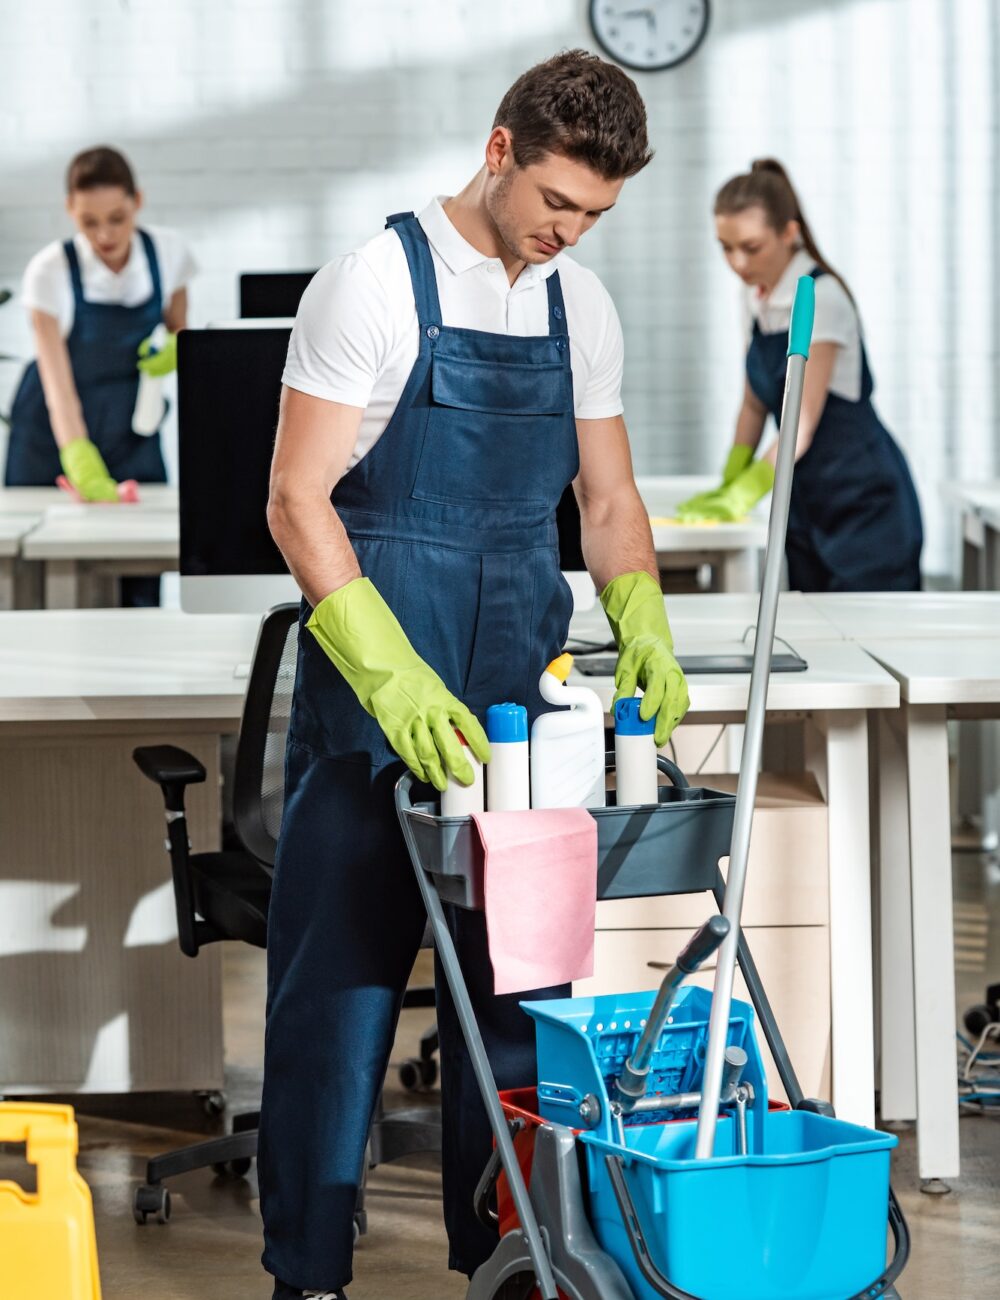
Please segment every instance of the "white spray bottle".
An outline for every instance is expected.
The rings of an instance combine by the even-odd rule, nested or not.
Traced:
[[[564,654],[548,665],[539,680],[540,694],[550,704],[567,707],[538,716],[532,726],[530,754],[531,799],[533,808],[576,807],[605,807],[604,710],[598,695],[588,688],[565,686],[573,663],[572,655]]]
[[[164,393],[164,377],[149,375],[140,371],[136,399],[132,419],[132,432],[147,437],[157,433],[166,411],[166,399]],[[167,327],[161,322],[156,327],[150,337],[152,350],[157,351],[163,347],[167,337]]]

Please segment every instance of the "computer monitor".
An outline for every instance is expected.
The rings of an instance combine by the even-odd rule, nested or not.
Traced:
[[[241,274],[239,285],[239,317],[294,317],[297,313],[299,302],[315,271],[297,272],[254,272]]]
[[[282,375],[290,331],[286,328],[184,330],[178,336],[178,457],[179,465],[181,608],[190,613],[240,612],[261,613],[275,603],[298,599],[299,592],[268,529],[266,514],[270,465],[277,421]]]
[[[249,328],[235,322],[215,328],[182,330],[178,339],[178,453],[179,467],[181,608],[190,613],[243,612],[257,614],[282,601],[297,600],[300,594],[267,527],[266,504],[283,369],[290,331],[290,326]],[[579,511],[571,488],[567,489],[557,510],[561,566],[572,589],[576,608],[588,608],[594,601],[594,588],[583,564]]]

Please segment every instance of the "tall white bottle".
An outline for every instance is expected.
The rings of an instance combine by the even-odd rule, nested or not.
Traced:
[[[140,371],[138,389],[132,419],[132,432],[144,436],[150,436],[158,431],[165,414],[166,402],[164,394],[164,378],[145,374]],[[154,351],[159,350],[166,340],[167,332],[165,325],[161,322],[154,330],[151,336],[151,346]]]
[[[456,734],[464,750],[473,771],[473,782],[468,787],[462,784],[449,774],[447,786],[440,796],[441,813],[442,817],[453,817],[468,816],[484,811],[484,772],[483,765],[468,746],[464,736],[456,728]]]
[[[486,806],[488,811],[510,811],[525,810],[530,807],[529,782],[529,748],[527,712],[524,706],[506,702],[488,707],[486,717],[486,731],[491,753],[486,773]]]
[[[538,716],[532,726],[530,758],[531,797],[533,808],[576,807],[605,807],[604,710],[598,695],[588,688],[565,686],[573,663],[573,656],[564,654],[548,665],[539,680],[540,693],[547,702],[565,708]]]
[[[633,697],[618,700],[614,708],[617,806],[657,804],[658,798],[657,754],[654,736],[656,716],[644,722],[640,716],[640,698]]]

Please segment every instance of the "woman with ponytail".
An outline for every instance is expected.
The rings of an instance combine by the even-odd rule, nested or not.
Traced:
[[[773,487],[776,444],[755,459],[768,414],[780,419],[791,308],[798,277],[811,274],[816,280],[815,320],[800,417],[786,548],[791,589],[807,591],[919,590],[922,529],[918,500],[905,458],[871,405],[873,384],[855,302],[843,280],[822,257],[787,173],[777,160],[755,160],[749,173],[733,177],[717,193],[714,210],[717,235],[727,261],[745,285],[748,344],[744,398],[720,487],[683,503],[678,512],[683,521],[739,519]]]

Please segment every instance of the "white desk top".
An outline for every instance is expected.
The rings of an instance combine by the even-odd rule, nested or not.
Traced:
[[[763,549],[766,542],[769,498],[765,498],[744,522],[688,525],[652,522],[654,545],[657,552],[680,551],[717,551]],[[673,517],[680,503],[695,494],[716,488],[719,484],[719,476],[641,476],[636,479],[637,487],[652,521]]]
[[[903,699],[915,704],[973,704],[1000,703],[1000,636],[963,639],[951,636],[903,641],[874,638],[863,642],[864,649],[897,679]]]
[[[0,612],[0,722],[75,721],[177,718],[239,718],[246,681],[235,669],[251,660],[259,619],[245,615],[188,616],[176,610],[114,610]],[[774,675],[771,685],[768,709],[785,711],[897,708],[900,693],[896,681],[856,646],[835,640],[810,644],[806,654],[810,667],[805,673]],[[692,713],[739,713],[745,710],[749,675],[692,676]],[[711,633],[687,640],[684,648],[693,654],[736,649],[736,642]],[[608,678],[583,679],[610,702],[614,684]]]
[[[49,507],[41,523],[23,540],[22,553],[29,560],[175,559],[179,557],[179,517],[175,507],[149,502],[136,505],[57,504]]]
[[[867,639],[928,638],[984,636],[1000,636],[1000,593],[975,591],[891,593],[850,593],[808,594],[803,597],[806,604],[846,638],[867,644]]]
[[[670,625],[679,648],[688,653],[687,640],[693,637],[703,639],[710,634],[735,640],[742,637],[747,628],[756,625],[760,596],[750,593],[704,593],[700,594],[671,594],[664,597]],[[802,641],[849,639],[822,610],[814,607],[802,592],[782,592],[780,598],[776,633],[795,646]],[[569,637],[583,641],[610,641],[611,633],[601,605],[597,602],[592,610],[573,616]],[[747,636],[744,650],[753,648],[753,634]]]
[[[941,492],[945,498],[963,509],[978,513],[985,509],[1000,507],[1000,479],[986,479],[971,481],[946,481],[941,484]]]
[[[48,487],[0,487],[0,515],[26,513],[43,514],[51,507],[72,503],[67,494],[56,486]],[[143,484],[139,486],[140,508],[149,507],[178,510],[178,496],[176,487],[165,484]],[[118,506],[94,505],[85,508],[104,511],[134,509],[134,506]]]
[[[767,712],[810,712],[828,710],[897,708],[899,704],[898,683],[858,646],[842,640],[809,642],[804,654],[809,666],[805,672],[771,674],[767,704]],[[742,714],[746,712],[750,674],[690,674],[688,680],[691,702],[688,718],[694,720],[698,714]],[[690,654],[745,652],[746,646],[736,638],[693,634],[676,648]],[[613,678],[587,677],[574,671],[571,675],[574,684],[587,685],[599,695],[606,710],[610,708],[614,687]]]
[[[188,615],[175,611],[144,609],[104,609],[92,610],[0,612],[0,722],[15,722],[193,718],[239,718],[247,676],[236,676],[237,666],[251,660],[260,619],[246,615]]]
[[[21,552],[23,538],[40,523],[42,517],[40,513],[26,513],[22,514],[0,514],[0,557],[5,558],[18,556]]]

